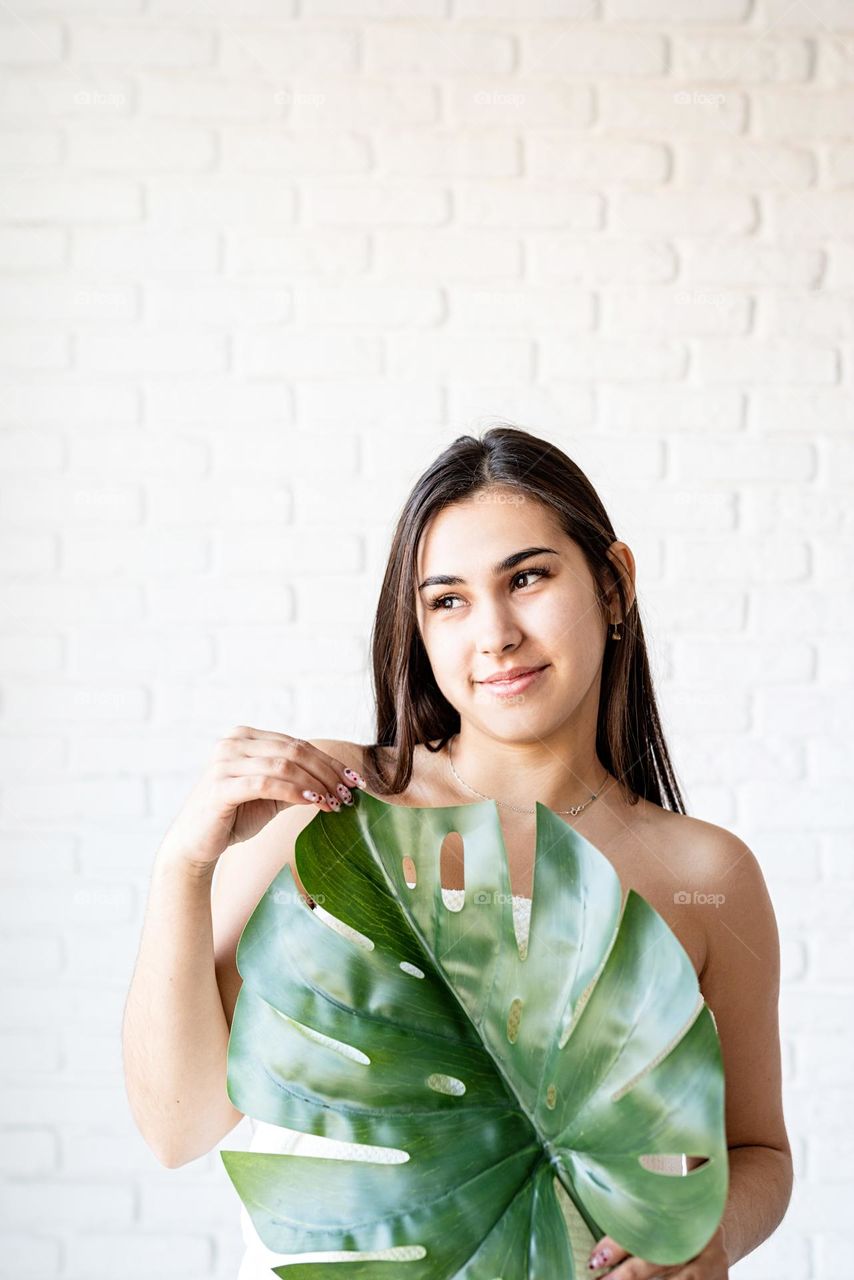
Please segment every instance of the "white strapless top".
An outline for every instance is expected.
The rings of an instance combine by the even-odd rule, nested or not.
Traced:
[[[387,1147],[340,1141],[248,1118],[253,1133],[248,1151],[279,1154],[300,1154],[333,1158],[360,1159],[384,1163],[393,1163]],[[349,1251],[320,1251],[300,1253],[274,1253],[263,1244],[245,1207],[240,1203],[241,1234],[246,1247],[237,1280],[272,1280],[272,1268],[299,1261],[341,1261],[361,1259],[405,1260],[418,1257],[419,1253],[411,1246],[359,1252]],[[565,1215],[572,1223],[580,1243],[575,1252],[576,1274],[588,1275],[587,1258],[595,1242],[561,1184],[556,1182],[556,1192]],[[521,957],[526,955],[532,899],[513,894],[514,927]],[[663,1155],[643,1157],[644,1167],[672,1173],[682,1173],[681,1157]],[[314,912],[329,925],[363,945],[359,934],[317,905]],[[445,905],[453,910],[462,908],[464,890],[442,888]]]

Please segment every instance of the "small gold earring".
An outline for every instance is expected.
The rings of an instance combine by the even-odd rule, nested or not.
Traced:
[[[622,640],[622,635],[617,629],[620,624],[615,620],[612,619],[612,623],[611,624],[613,629],[611,635],[611,640]]]

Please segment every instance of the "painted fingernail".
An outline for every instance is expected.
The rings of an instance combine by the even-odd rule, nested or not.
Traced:
[[[327,794],[326,799],[332,809],[336,812],[340,811],[341,805],[340,801],[331,795]]]
[[[312,802],[317,803],[321,800],[319,794],[311,790],[304,790],[302,793],[303,797]]]
[[[610,1254],[609,1249],[605,1248],[595,1252],[591,1257],[588,1265],[590,1269],[595,1269],[602,1266],[608,1261]]]
[[[343,784],[338,784],[336,788],[337,792],[346,803],[352,803],[352,794],[348,788]]]
[[[358,774],[350,768],[345,768],[343,771],[345,777],[354,784],[360,784],[360,779]]]

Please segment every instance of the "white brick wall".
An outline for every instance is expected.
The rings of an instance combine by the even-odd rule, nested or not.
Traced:
[[[455,435],[498,415],[555,439],[588,471],[633,550],[671,746],[694,814],[736,830],[760,857],[779,917],[785,985],[781,1004],[786,1114],[796,1158],[796,1193],[783,1227],[734,1271],[745,1280],[830,1280],[847,1272],[854,1039],[843,1015],[852,998],[851,722],[854,241],[854,4],[841,0],[407,0],[218,0],[16,0],[0,18],[0,569],[5,610],[0,636],[0,1051],[0,1279],[108,1280],[116,1274],[233,1280],[241,1252],[237,1201],[216,1153],[176,1172],[162,1169],[134,1130],[122,1088],[119,1031],[154,851],[215,737],[234,722],[363,740],[370,734],[366,645],[391,522],[414,475]]]

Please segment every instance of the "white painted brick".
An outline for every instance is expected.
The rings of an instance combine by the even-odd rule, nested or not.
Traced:
[[[602,196],[597,193],[554,190],[552,185],[528,185],[509,188],[503,183],[455,183],[454,196],[457,217],[461,224],[492,227],[559,227],[566,231],[580,232],[598,229],[603,225],[605,208]]]
[[[547,79],[541,76],[524,78],[486,77],[464,81],[450,81],[447,86],[447,104],[448,118],[454,125],[467,128],[522,129],[546,127],[580,129],[593,123],[594,102],[591,86],[571,83],[558,76]]]
[[[291,522],[291,491],[280,484],[270,485],[257,481],[233,485],[226,476],[197,482],[190,490],[184,482],[161,481],[147,493],[147,514],[154,523],[172,523],[186,526],[216,524],[274,523],[278,525]]]
[[[38,435],[27,429],[5,431],[0,438],[0,471],[5,470],[11,472],[29,472],[41,469],[48,472],[56,472],[62,468],[64,457],[64,448],[62,439],[58,434],[50,436],[43,433]]]
[[[62,140],[59,132],[46,129],[23,129],[19,128],[0,128],[0,165],[4,168],[33,168],[39,166],[54,166],[59,163],[62,155]]]
[[[58,1273],[61,1267],[62,1245],[60,1239],[40,1234],[17,1232],[7,1229],[4,1232],[4,1265],[10,1269],[8,1273],[23,1280],[41,1280],[44,1276]]]
[[[120,630],[106,626],[96,627],[77,626],[68,644],[68,665],[75,678],[93,678],[98,671],[130,676],[144,668],[157,672],[200,674],[215,669],[214,640],[203,632],[177,631],[168,627],[143,626],[134,631],[132,636],[124,636]],[[192,554],[181,554],[184,542],[194,546],[200,535],[183,535],[178,531],[172,531],[172,537],[151,535],[151,542],[161,550],[177,547],[174,569],[180,573],[186,571]],[[68,743],[68,766],[90,771],[101,766],[93,763],[96,745],[83,739]],[[143,767],[156,769],[155,758],[149,759],[149,745],[147,741],[136,743],[136,761]],[[133,544],[128,553],[128,569],[138,573],[146,560]],[[82,560],[82,549],[75,540],[69,553],[69,559],[76,555]],[[114,744],[114,759],[122,759],[119,746]],[[127,547],[127,539],[116,539],[121,547]],[[109,557],[102,553],[101,562],[109,561]],[[170,759],[161,745],[164,754],[160,759]],[[151,744],[151,751],[159,749],[156,744]],[[100,735],[96,742],[104,742],[104,736]]]
[[[802,238],[808,242],[827,237],[849,237],[854,219],[854,192],[843,191],[834,193],[798,192],[774,196],[771,212],[774,227],[781,238]]]
[[[7,1175],[17,1174],[29,1178],[55,1173],[57,1169],[58,1145],[56,1135],[45,1129],[10,1127],[3,1131],[3,1139],[0,1145],[0,1166]],[[36,1071],[40,1069],[35,1050],[39,1044],[44,1052],[41,1069],[58,1064],[58,1055],[45,1036],[15,1037],[3,1035],[0,1039],[4,1062],[19,1061],[25,1070]],[[8,1237],[4,1232],[4,1255]],[[8,1254],[5,1259],[5,1266],[9,1263]]]
[[[610,20],[680,22],[698,22],[705,25],[717,22],[728,23],[738,23],[749,16],[750,0],[605,0],[604,16]]]
[[[851,62],[854,51],[854,36],[844,34],[838,27],[834,30],[813,25],[810,35],[814,36],[817,49],[817,78],[822,85],[851,84],[854,80],[854,67]]]
[[[394,121],[396,125],[409,126],[433,124],[439,120],[439,98],[436,86],[406,78],[368,81],[350,77],[337,76],[333,79],[296,79],[293,84],[278,90],[288,125],[293,128],[332,129],[343,127],[358,130],[370,129],[378,120]]]
[[[813,339],[824,342],[851,341],[854,336],[854,300],[846,297],[793,291],[785,293],[769,294],[759,299],[756,321],[757,332],[763,336]]]
[[[215,269],[218,255],[218,237],[214,231],[156,231],[141,229],[106,229],[98,233],[86,231],[75,232],[72,253],[75,267],[90,274],[101,272],[121,278],[136,277],[152,273],[193,272]]]
[[[291,423],[293,419],[293,391],[286,383],[258,383],[229,379],[181,377],[180,381],[152,383],[145,388],[146,414],[153,425],[166,426],[192,424],[215,427],[250,420],[257,422]],[[196,290],[187,290],[188,306],[192,306],[191,300]]]
[[[266,77],[262,80],[257,77],[251,79],[225,79],[221,77],[162,77],[158,79],[147,77],[140,82],[140,109],[146,116],[168,118],[169,122],[191,119],[213,124],[220,120],[256,121],[266,125],[281,118],[283,109],[282,101],[277,99],[278,85]],[[165,118],[158,127],[168,127]]]
[[[103,334],[82,333],[77,337],[76,351],[79,367],[85,371],[107,371],[111,373],[189,373],[219,372],[227,367],[228,348],[225,336],[186,330],[165,331],[159,326],[156,331],[139,329],[134,332]]]
[[[209,284],[153,281],[146,289],[145,312],[147,321],[163,324],[197,326],[228,326],[232,324],[277,324],[289,322],[294,317],[291,291],[283,285],[232,284],[227,282]]]
[[[574,23],[564,28],[553,24],[546,28],[533,28],[522,37],[521,70],[528,75],[555,73],[562,76],[579,76],[592,81],[605,76],[646,76],[664,74],[667,68],[667,46],[665,38],[658,33],[585,28]]]
[[[816,181],[817,166],[814,153],[805,148],[797,148],[783,144],[761,143],[745,139],[705,142],[701,149],[680,139],[676,143],[675,175],[678,181],[688,187],[716,187],[741,190],[776,189],[792,190],[812,185]]]
[[[57,62],[63,55],[63,36],[61,24],[50,20],[18,20],[0,22],[0,63],[11,66],[34,65]]]
[[[20,623],[35,622],[55,624],[59,615],[70,625],[77,620],[139,622],[143,613],[141,588],[112,585],[108,594],[104,592],[102,585],[59,585],[55,583],[44,584],[37,580],[34,584],[7,583],[4,587],[4,603],[8,614]]]
[[[817,682],[821,685],[827,687],[851,682],[852,675],[851,640],[822,640],[817,643],[818,662],[817,671]]]
[[[792,341],[753,343],[720,341],[696,344],[696,370],[701,380],[712,382],[751,382],[777,384],[812,384],[833,383],[837,381],[839,364],[837,351],[828,347],[812,346]]]
[[[444,133],[437,129],[427,132],[396,129],[379,133],[372,141],[379,171],[392,177],[404,176],[425,177],[431,176],[473,178],[483,177],[504,178],[519,174],[519,145],[515,137],[486,129],[480,132],[471,128],[464,133]]]
[[[774,81],[800,81],[808,78],[812,70],[812,46],[806,39],[793,36],[781,36],[773,31],[765,31],[746,39],[744,33],[706,35],[680,34],[674,35],[672,58],[674,76],[701,80],[715,80],[751,83]]]
[[[754,231],[757,225],[756,205],[749,195],[738,193],[710,192],[700,190],[649,192],[627,191],[615,193],[612,199],[612,224],[615,230],[630,235],[647,234],[652,235],[719,236]]]
[[[579,332],[592,329],[595,322],[595,300],[592,293],[530,286],[522,293],[517,290],[505,288],[498,289],[454,287],[448,289],[449,326],[468,330],[521,329],[527,333]]]
[[[50,877],[54,874],[68,876],[75,868],[75,856],[72,836],[47,831],[37,832],[22,830],[3,832],[0,836],[0,873],[4,880]],[[4,763],[9,764],[8,747],[4,753]],[[51,755],[50,760],[51,767],[55,767],[55,760]]]
[[[514,40],[508,33],[442,25],[431,27],[390,23],[365,26],[364,35],[364,69],[371,75],[441,76],[463,74],[502,74],[514,70],[516,55]]]
[[[791,635],[814,637],[818,635],[840,636],[854,630],[854,605],[846,592],[829,592],[798,584],[788,586],[783,590],[772,587],[754,586],[751,590],[751,612],[759,621],[773,620],[774,628]]]
[[[795,489],[787,488],[766,488],[746,492],[740,497],[741,527],[752,534],[771,533],[783,528],[790,532],[808,536],[842,531],[847,524],[850,506],[844,493],[831,494],[825,489],[800,486]]]
[[[80,381],[65,381],[53,378],[49,384],[19,383],[0,384],[0,422],[29,424],[35,426],[57,425],[66,426],[108,424],[115,426],[131,425],[139,420],[139,398],[134,388],[127,385],[91,384]]]
[[[78,279],[38,279],[28,276],[26,280],[6,282],[0,296],[0,322],[10,322],[48,319],[61,320],[133,320],[138,313],[138,291],[127,285],[113,285],[106,281]]]
[[[16,534],[6,531],[0,547],[0,569],[5,574],[15,575],[40,574],[57,566],[59,549],[57,537],[46,534]],[[21,637],[7,636],[0,639],[0,654],[4,653],[9,661],[13,662],[18,670],[28,670],[30,655],[28,637],[26,644]],[[38,664],[38,647],[31,660]],[[21,650],[15,647],[22,644]]]
[[[504,18],[533,20],[540,19],[554,19],[588,21],[591,15],[591,8],[589,0],[454,0],[454,15],[463,18],[475,18],[484,17],[496,20]]]
[[[69,164],[80,170],[91,169],[140,173],[174,170],[204,170],[212,167],[216,154],[214,134],[211,130],[160,122],[146,123],[136,120],[108,127],[74,123],[67,129],[67,158]]]
[[[479,234],[472,231],[451,229],[433,233],[424,231],[416,234],[390,229],[378,232],[375,237],[375,262],[378,275],[386,279],[409,278],[434,280],[452,277],[463,279],[489,279],[491,283],[499,279],[516,278],[521,274],[522,261],[520,239],[510,230],[487,230]]]
[[[809,575],[810,557],[808,545],[801,539],[780,535],[773,543],[769,540],[755,544],[739,532],[728,537],[718,534],[714,539],[682,538],[672,551],[670,558],[672,570],[679,579],[686,579],[693,569],[706,580],[713,581],[754,583],[791,582],[805,579]],[[804,673],[804,680],[812,675],[814,667],[813,656],[802,646],[795,649],[792,659],[792,671],[797,671],[799,662],[810,669]],[[701,459],[708,455],[708,445],[700,441]],[[747,659],[742,659],[742,667],[747,669]],[[788,658],[788,651],[783,651],[783,659]],[[738,441],[735,448],[745,442]],[[769,668],[773,661],[768,657]]]
[[[53,878],[49,885],[42,884],[5,886],[0,905],[0,918],[5,928],[14,931],[29,921],[37,919],[42,927],[56,926],[67,927],[133,920],[136,905],[133,890],[127,884],[109,884],[93,885]],[[16,798],[16,805],[22,814],[33,813],[30,807],[33,785],[24,781]],[[45,812],[56,814],[63,811],[62,791],[68,788],[59,783],[60,798],[48,800]],[[51,792],[56,788],[56,779],[52,779]],[[90,795],[94,789],[90,784]]]
[[[556,381],[547,387],[534,385],[502,384],[493,380],[483,385],[466,379],[458,384],[449,381],[447,389],[449,419],[475,430],[490,425],[493,418],[505,418],[537,434],[551,431],[562,432],[570,422],[576,430],[592,426],[594,419],[594,394],[592,388]]]
[[[662,432],[706,432],[737,431],[742,426],[744,396],[739,390],[731,388],[705,388],[701,390],[687,386],[663,387],[653,389],[604,386],[599,393],[599,420],[605,428]]]
[[[747,98],[739,91],[710,84],[680,88],[676,81],[655,87],[604,83],[599,87],[600,123],[607,129],[666,135],[686,132],[704,137],[722,134],[728,135],[744,133],[747,121]]]
[[[687,366],[687,349],[678,343],[619,341],[606,341],[584,337],[562,342],[558,338],[541,341],[539,355],[540,375],[547,379],[552,377],[599,381],[650,380],[678,379],[684,376]]]
[[[376,18],[399,17],[399,7],[388,0],[303,0],[301,11],[309,18],[343,17]],[[446,16],[446,8],[441,0],[412,0],[407,6],[406,13],[408,18],[439,18]]]
[[[235,367],[240,374],[252,377],[270,377],[307,378],[363,375],[369,373],[379,374],[383,367],[382,339],[366,335],[343,335],[338,331],[315,330],[310,332],[241,332],[236,335],[234,353]]]
[[[311,225],[395,226],[437,226],[449,222],[450,202],[446,191],[429,187],[415,189],[409,185],[380,185],[375,179],[369,183],[352,183],[310,187],[304,190],[305,215]]]
[[[93,122],[116,116],[125,117],[133,110],[135,99],[131,80],[100,75],[94,76],[88,69],[80,69],[76,75],[47,77],[43,74],[9,72],[0,83],[0,116],[10,119],[21,117],[28,124],[32,123],[34,108],[37,104],[39,118],[57,116],[65,120],[70,117],[84,118]]]
[[[9,976],[22,973],[41,979],[59,975],[66,962],[60,938],[43,936],[29,938],[18,935],[4,937],[0,942],[0,971]],[[60,1064],[58,1054],[45,1037],[19,1037],[0,1034],[0,1060],[6,1063],[15,1062],[18,1068],[24,1070],[36,1069],[41,1071],[58,1068]]]
[[[718,631],[739,633],[743,628],[747,610],[746,595],[742,592],[709,586],[701,599],[683,591],[676,596],[671,585],[644,584],[641,604],[644,625],[649,632],[651,622],[653,632],[691,633],[706,634],[711,626],[717,626]],[[745,711],[744,722],[738,727],[732,719],[719,715],[720,699],[716,708],[714,698],[703,699],[702,711],[704,731],[719,729],[729,732],[736,727],[747,729],[750,723]],[[696,721],[691,721],[686,708],[685,717],[686,728],[690,724],[690,731],[695,731]],[[671,691],[667,697],[671,703],[677,695]]]
[[[741,480],[808,480],[816,474],[816,453],[813,445],[785,438],[778,439],[773,434],[766,438],[751,438],[727,436],[718,441],[709,435],[703,438],[682,435],[671,442],[671,458],[674,478],[687,480],[693,476],[702,475],[708,480],[729,480],[731,484]]]
[[[144,528],[121,533],[113,528],[108,540],[100,533],[66,530],[62,539],[62,564],[69,572],[83,576],[132,572],[147,577],[161,571],[166,564],[172,573],[191,573],[204,571],[209,565],[209,551],[207,538],[201,532],[152,529]],[[135,647],[131,638],[105,638],[103,645],[91,636],[87,640],[101,657],[104,670],[110,665],[109,656],[113,651],[113,669],[131,670],[128,666],[116,666],[119,653]],[[151,651],[140,636],[139,665],[157,656],[157,649]],[[93,670],[96,664],[85,658],[82,669]],[[178,656],[168,650],[171,662]],[[181,474],[181,467],[175,466],[174,470]],[[83,655],[78,653],[78,663]]]
[[[532,344],[528,338],[497,336],[483,339],[474,334],[451,333],[431,334],[394,333],[388,336],[386,347],[388,372],[395,378],[430,375],[438,378],[470,376],[475,378],[506,377],[526,380],[532,371]]]
[[[296,230],[287,234],[241,232],[227,232],[225,256],[228,273],[236,275],[262,273],[266,277],[275,272],[285,273],[289,278],[306,274],[335,277],[363,273],[369,265],[369,238],[367,232],[348,229],[342,231]]]
[[[148,699],[145,689],[134,686],[119,686],[73,685],[43,681],[38,685],[22,685],[9,690],[6,709],[10,716],[33,715],[52,725],[70,720],[93,722],[124,717],[136,721],[144,714]],[[76,784],[83,788],[91,784],[96,792],[100,783],[60,783],[71,795]],[[135,798],[138,779],[128,780],[127,798]],[[22,796],[19,791],[16,801],[20,803]]]
[[[239,13],[240,24],[229,22],[220,42],[219,68],[228,76],[261,79],[275,90],[294,88],[285,81],[298,75],[302,88],[312,76],[311,89],[325,89],[325,84],[341,75],[357,72],[359,65],[359,47],[364,38],[361,21],[350,28],[321,23],[282,23],[283,11],[271,11],[269,23],[248,22],[241,20],[252,13]],[[222,0],[218,2],[222,13]]]
[[[819,283],[826,257],[821,249],[794,246],[787,250],[773,245],[734,239],[692,244],[689,240],[680,245],[681,277],[686,284],[709,284],[721,287],[732,285],[791,286],[811,287]]]
[[[663,283],[674,279],[677,272],[677,258],[672,248],[662,241],[563,236],[559,234],[538,233],[527,237],[531,276],[536,280],[550,282],[560,280],[592,286]]]
[[[394,426],[404,421],[413,425],[437,419],[441,413],[441,392],[433,381],[392,379],[386,372],[381,379],[372,378],[358,379],[336,378],[334,382],[306,382],[299,387],[298,402],[301,417],[309,424],[336,425],[344,418],[354,427],[368,428]]]
[[[645,140],[608,138],[604,136],[594,138],[575,138],[563,132],[549,133],[544,131],[527,134],[523,139],[526,161],[526,172],[535,178],[566,180],[579,187],[608,185],[614,187],[663,183],[669,175],[671,165],[668,147],[661,143]]]
[[[218,673],[230,681],[238,681],[249,667],[258,675],[280,676],[285,663],[289,672],[298,677],[307,676],[313,678],[317,671],[334,671],[356,676],[365,669],[367,647],[365,637],[354,630],[309,636],[299,625],[290,628],[243,628],[229,626],[217,631]],[[341,554],[342,536],[334,531],[326,536]],[[223,550],[230,553],[232,544],[224,541]]]
[[[167,1234],[144,1229],[116,1230],[111,1224],[102,1223],[102,1230],[81,1232],[73,1237],[67,1252],[67,1265],[75,1275],[86,1275],[95,1280],[101,1280],[109,1275],[108,1260],[119,1252],[127,1261],[123,1267],[129,1280],[142,1280],[153,1273],[165,1277],[214,1276],[212,1243],[196,1225],[199,1204],[206,1201],[195,1192],[195,1212]],[[167,1195],[175,1195],[173,1186]]]
[[[444,319],[445,307],[441,291],[437,288],[423,287],[396,288],[392,285],[360,285],[342,288],[316,285],[309,288],[299,287],[295,292],[295,313],[300,324],[311,326],[316,324],[349,325],[372,324],[395,328],[401,326],[435,327]]]
[[[72,469],[79,474],[97,474],[100,468],[106,468],[108,474],[120,475],[123,468],[135,477],[176,475],[189,477],[202,475],[207,471],[210,457],[210,446],[207,441],[178,436],[174,431],[143,431],[118,435],[115,431],[80,431],[69,444],[68,462]]]
[[[220,134],[224,170],[232,170],[286,173],[290,176],[325,174],[340,178],[344,175],[366,173],[371,166],[371,153],[367,140],[354,134],[330,133],[326,130],[290,132],[282,128],[270,129],[259,127],[257,123],[250,129],[224,126]]]
[[[93,66],[117,64],[127,67],[151,66],[182,69],[206,65],[211,62],[215,46],[214,31],[207,25],[180,27],[174,24],[157,24],[149,20],[133,23],[88,22],[81,20],[70,25],[71,60]]]
[[[828,90],[787,88],[787,89],[755,89],[752,99],[758,132],[770,139],[782,138],[788,141],[803,139],[828,140],[848,136],[849,121],[854,110],[854,88]]]
[[[854,442],[850,438],[830,439],[824,452],[824,464],[823,469],[827,478],[832,480],[834,484],[849,484],[854,481]]]
[[[207,733],[212,745],[235,724],[244,723],[260,728],[270,726],[279,731],[301,734],[299,729],[281,728],[295,723],[293,691],[279,682],[255,687],[247,685],[245,672],[233,683],[194,685],[186,681],[179,687],[159,681],[151,723],[155,730],[181,728]],[[152,816],[163,825],[151,842],[152,855],[178,810],[186,801],[192,778],[176,782],[155,778],[150,779],[149,788]],[[201,758],[199,769],[205,764]]]
[[[60,266],[65,258],[68,237],[66,231],[57,228],[31,227],[0,227],[0,267],[4,272],[36,270]]]
[[[4,1227],[13,1223],[19,1228],[25,1226],[41,1228],[48,1219],[53,1228],[78,1229],[85,1233],[95,1228],[131,1227],[133,1217],[133,1194],[131,1188],[118,1186],[103,1178],[88,1184],[57,1180],[40,1179],[36,1182],[10,1183],[4,1190],[4,1198],[1,1212]]]
[[[43,370],[62,370],[70,365],[71,360],[69,338],[61,333],[30,331],[15,332],[0,332],[0,366],[8,370],[36,371]]]
[[[733,292],[680,288],[678,284],[665,289],[649,289],[604,293],[602,297],[601,326],[604,334],[618,337],[655,332],[675,338],[692,335],[747,333],[750,326],[751,312],[750,299]]]
[[[56,222],[109,222],[138,219],[142,212],[142,196],[139,184],[134,181],[79,175],[74,179],[19,177],[9,179],[4,183],[3,212],[8,219]]]
[[[241,225],[280,226],[295,221],[295,192],[283,183],[256,179],[251,182],[208,178],[180,179],[153,177],[147,187],[149,212],[153,226],[184,229],[188,224],[198,228]]]
[[[289,480],[304,475],[316,475],[320,464],[334,457],[336,468],[355,473],[359,465],[359,441],[353,432],[339,430],[325,434],[318,431],[302,432],[257,427],[253,426],[243,428],[239,435],[232,432],[219,432],[210,442],[214,452],[214,470],[217,475],[236,476],[240,473]],[[278,563],[282,547],[288,544],[288,537],[277,534],[275,546],[271,547],[266,538],[267,550],[263,552],[264,542],[254,542],[259,558],[265,554],[271,557],[271,566]],[[259,562],[254,553],[243,555],[244,538],[231,532],[228,541],[240,558],[234,569]],[[218,567],[223,557],[215,553],[215,562]],[[304,559],[304,554],[296,556],[296,562]],[[292,554],[291,563],[296,563]]]
[[[836,187],[848,187],[854,185],[854,144],[843,144],[827,147],[826,163],[829,185]]]

